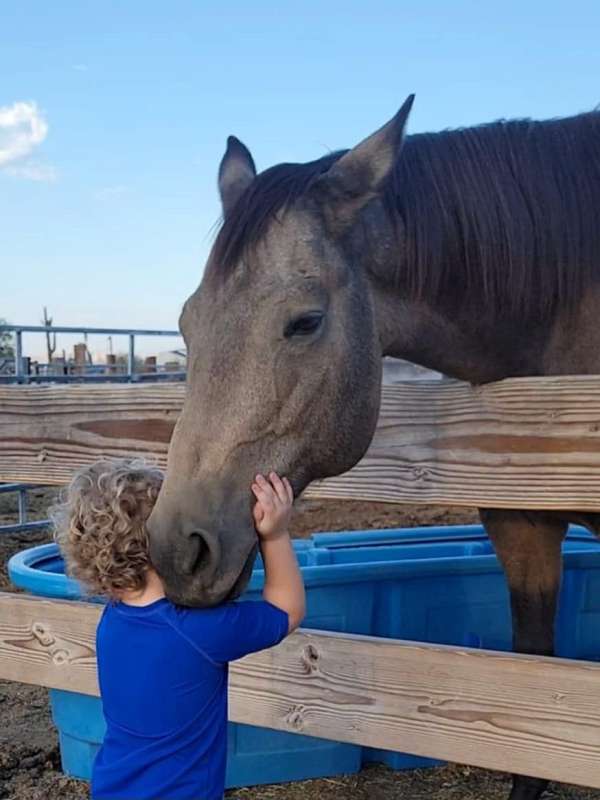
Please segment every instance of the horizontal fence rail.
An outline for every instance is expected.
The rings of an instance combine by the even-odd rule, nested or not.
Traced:
[[[135,329],[121,328],[85,327],[64,326],[20,325],[0,324],[0,333],[8,332],[23,333],[43,333],[92,334],[115,335],[158,336],[164,336],[177,337],[181,336],[180,332],[176,330]]]
[[[593,663],[517,655],[331,633],[299,631],[274,649],[246,657],[232,666],[230,674],[230,717],[232,721],[385,749],[600,788],[598,757],[600,746],[600,666]],[[94,641],[101,605],[56,601],[0,593],[0,678],[93,695],[98,695]]]
[[[125,367],[125,371],[121,374],[74,374],[60,375],[56,374],[36,375],[29,375],[25,378],[18,380],[12,376],[7,380],[3,380],[0,375],[0,383],[17,383],[40,384],[55,383],[59,384],[74,383],[99,384],[141,382],[145,383],[172,382],[184,382],[187,374],[183,371],[139,372],[130,373]]]
[[[383,386],[381,411],[375,437],[364,459],[349,473],[308,487],[307,497],[506,508],[600,510],[600,375],[512,379],[476,388],[456,381],[421,381]],[[69,480],[74,469],[105,456],[137,455],[151,457],[164,466],[172,431],[183,404],[185,387],[179,384],[87,386],[0,386],[0,480],[59,485]]]

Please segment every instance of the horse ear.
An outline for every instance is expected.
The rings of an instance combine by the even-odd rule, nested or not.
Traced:
[[[250,151],[240,140],[233,136],[229,136],[227,142],[227,148],[220,165],[218,176],[218,184],[225,218],[256,176],[256,168]]]
[[[402,147],[407,122],[415,96],[411,94],[394,117],[381,128],[343,155],[315,184],[316,193],[322,196],[326,205],[333,205],[332,221],[338,226],[344,227],[351,224],[364,205],[380,192],[392,171]]]

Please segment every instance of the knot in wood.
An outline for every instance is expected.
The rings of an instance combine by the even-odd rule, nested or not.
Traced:
[[[63,649],[60,649],[53,653],[52,659],[54,664],[58,666],[62,666],[68,664],[70,661],[69,655],[67,651]]]
[[[38,462],[43,463],[47,458],[47,451],[43,448],[38,454],[37,458]]]
[[[312,644],[307,644],[303,651],[302,660],[307,675],[318,670],[318,663],[320,656],[318,649]]]
[[[295,730],[302,730],[304,726],[304,709],[302,705],[297,705],[292,708],[286,717],[287,724]]]
[[[43,646],[48,647],[52,645],[55,641],[54,637],[43,623],[39,622],[35,622],[32,626],[32,634]]]
[[[416,482],[422,481],[427,478],[428,474],[428,469],[421,467],[413,467],[412,473],[414,478]]]

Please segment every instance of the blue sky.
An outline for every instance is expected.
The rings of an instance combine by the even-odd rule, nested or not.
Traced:
[[[387,120],[411,91],[417,95],[409,130],[432,130],[514,116],[551,117],[587,110],[600,103],[600,6],[597,0],[571,3],[504,0],[500,2],[401,2],[338,0],[296,3],[231,0],[112,1],[14,0],[0,5],[0,258],[2,273],[0,315],[15,323],[37,323],[46,303],[58,324],[164,328],[175,328],[181,304],[198,283],[220,211],[215,177],[227,135],[235,132],[252,150],[259,170],[282,160],[310,160],[329,150],[352,145]],[[146,342],[145,352],[155,352],[157,344]]]

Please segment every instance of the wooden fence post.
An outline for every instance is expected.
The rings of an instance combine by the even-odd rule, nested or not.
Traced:
[[[84,343],[79,343],[74,345],[74,356],[75,364],[74,373],[80,375],[84,375],[86,370],[87,356],[87,345]]]
[[[116,355],[111,353],[106,353],[106,362],[107,370],[108,374],[114,374],[117,372],[117,368]]]

